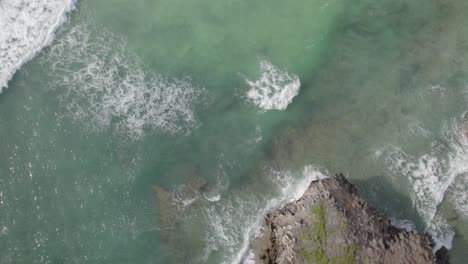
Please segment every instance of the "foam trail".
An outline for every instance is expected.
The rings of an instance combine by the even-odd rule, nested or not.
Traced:
[[[450,198],[449,200],[459,212],[462,215],[468,219],[468,208],[466,205],[466,198],[468,194],[468,182],[467,178],[468,168],[468,138],[466,135],[466,125],[467,115],[465,114],[461,119],[453,121],[451,125],[445,127],[443,131],[443,142],[434,142],[432,152],[421,156],[419,158],[411,156],[398,147],[388,147],[384,150],[378,152],[379,157],[383,155],[388,168],[396,175],[402,175],[409,179],[410,185],[414,191],[411,194],[414,205],[418,212],[426,223],[428,231],[433,234],[435,242],[438,243],[436,248],[443,246],[450,249],[451,243],[454,233],[452,229],[438,213],[438,207],[442,202],[446,196]]]
[[[0,92],[7,87],[9,81],[17,70],[19,70],[25,63],[31,59],[54,39],[55,33],[58,27],[66,21],[66,15],[75,8],[75,0],[2,0],[0,3],[0,49]]]
[[[117,132],[135,138],[141,137],[145,130],[157,128],[170,133],[183,133],[197,124],[193,108],[196,100],[204,93],[204,89],[194,87],[188,79],[175,79],[152,73],[147,73],[143,64],[135,54],[129,53],[125,41],[114,36],[110,32],[100,29],[96,29],[89,25],[75,25],[51,48],[46,60],[52,65],[51,73],[53,77],[52,85],[56,88],[69,116],[94,130],[101,130],[112,128]]]
[[[245,80],[251,89],[247,93],[248,100],[252,102],[264,110],[284,110],[292,101],[294,97],[298,95],[300,88],[300,82],[299,77],[281,70],[266,60],[262,60],[260,63],[261,75],[260,79],[255,81]]]

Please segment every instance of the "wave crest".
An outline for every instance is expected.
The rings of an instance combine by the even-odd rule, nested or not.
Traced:
[[[31,1],[25,0],[2,0],[0,4],[0,66],[0,92],[7,87],[8,82],[19,68],[31,59],[54,39],[56,29],[65,22],[67,14],[75,8],[75,0],[35,0]]]

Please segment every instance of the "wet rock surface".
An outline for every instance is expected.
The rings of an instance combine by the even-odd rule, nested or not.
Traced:
[[[307,190],[299,200],[292,202],[281,208],[272,210],[265,218],[260,235],[252,240],[249,251],[244,261],[250,263],[328,263],[448,263],[448,256],[446,251],[437,253],[437,261],[433,254],[430,236],[420,234],[415,231],[407,231],[391,225],[390,220],[373,209],[358,194],[356,189],[347,181],[343,175],[336,175],[335,177],[312,182]]]

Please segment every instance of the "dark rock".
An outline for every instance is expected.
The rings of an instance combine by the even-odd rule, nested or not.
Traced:
[[[448,250],[444,247],[442,247],[435,253],[436,261],[437,264],[449,264],[449,257]]]

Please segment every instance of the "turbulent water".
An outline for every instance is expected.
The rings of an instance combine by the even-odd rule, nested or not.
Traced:
[[[299,93],[300,85],[300,81],[299,77],[294,75],[292,76],[286,72],[282,72],[273,65],[267,61],[260,61],[261,77],[258,81],[247,81],[247,82],[251,89],[247,92],[247,97],[254,103],[264,110],[285,110],[295,96]]]
[[[398,225],[431,233],[437,245],[451,248],[451,263],[464,263],[468,241],[468,33],[468,2],[457,0],[372,1],[310,0],[255,2],[251,1],[111,0],[0,0],[0,201],[0,263],[250,263],[247,245],[249,238],[255,235],[263,215],[268,209],[299,197],[310,180],[344,172],[372,204],[391,217]]]
[[[2,30],[0,33],[0,61],[2,64],[0,71],[0,89],[6,87],[7,83],[14,73],[25,63],[32,58],[43,48],[53,40],[55,30],[65,21],[67,13],[74,9],[75,4],[75,0],[39,0],[37,1],[9,0],[0,2],[0,25],[2,25]]]

